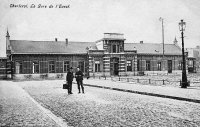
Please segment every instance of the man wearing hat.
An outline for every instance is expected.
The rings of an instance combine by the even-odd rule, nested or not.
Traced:
[[[77,93],[80,93],[80,86],[82,90],[82,93],[84,93],[83,80],[83,74],[79,67],[77,67],[77,73],[76,71],[75,76],[77,83],[79,92]]]
[[[67,73],[66,80],[68,84],[69,88],[68,86],[68,94],[73,94],[72,91],[72,82],[74,77],[73,74],[73,68],[71,67],[68,71]]]

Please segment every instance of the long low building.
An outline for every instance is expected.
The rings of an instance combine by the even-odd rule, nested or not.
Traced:
[[[58,41],[56,38],[55,41],[39,41],[17,40],[10,40],[10,36],[7,30],[6,40],[7,56],[8,58],[7,63],[10,67],[8,74],[11,75],[7,77],[18,79],[25,78],[46,78],[44,77],[53,78],[64,77],[69,67],[73,67],[76,72],[76,67],[80,67],[80,69],[84,72],[85,76],[104,76],[127,75],[142,75],[148,73],[158,73],[162,72],[169,73],[177,72],[181,71],[182,67],[182,55],[181,48],[177,44],[176,38],[172,44],[164,44],[164,55],[163,52],[163,44],[159,43],[145,43],[141,41],[140,43],[125,43],[125,39],[123,34],[117,33],[104,33],[103,38],[95,42],[80,42],[68,41],[68,38],[64,41]]]

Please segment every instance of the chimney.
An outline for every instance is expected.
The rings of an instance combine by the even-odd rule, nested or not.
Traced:
[[[140,41],[140,44],[143,44],[143,41]]]
[[[56,37],[55,39],[56,43],[58,40]]]
[[[66,45],[68,45],[68,38],[66,38],[65,41],[66,41]]]

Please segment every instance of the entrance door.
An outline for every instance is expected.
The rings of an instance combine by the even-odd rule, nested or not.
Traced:
[[[111,57],[110,69],[111,73],[110,71],[111,75],[118,75],[119,71],[119,58],[113,57],[112,59]]]
[[[172,60],[168,60],[168,73],[172,73]]]

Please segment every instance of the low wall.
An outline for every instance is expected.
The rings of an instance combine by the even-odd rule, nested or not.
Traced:
[[[65,79],[66,77],[66,73],[46,73],[44,74],[14,74],[13,77],[14,80],[32,80],[30,79],[34,80],[49,79]],[[144,71],[144,74],[147,75],[160,75],[177,74],[182,74],[182,70],[175,70],[177,71],[172,71],[172,73],[168,73],[167,71]],[[111,77],[110,72],[96,72],[94,73],[90,73],[90,77],[104,77],[102,76]],[[119,75],[122,76],[136,76],[140,73],[136,71],[137,72],[119,72]],[[8,79],[10,77],[11,79],[11,75],[7,75]]]
[[[49,79],[65,79],[66,75],[66,73],[48,73],[46,74],[14,74],[13,77],[14,80],[34,80]]]
[[[88,74],[91,76],[89,77],[98,77],[105,76],[109,77],[110,76],[110,72],[96,72]]]

